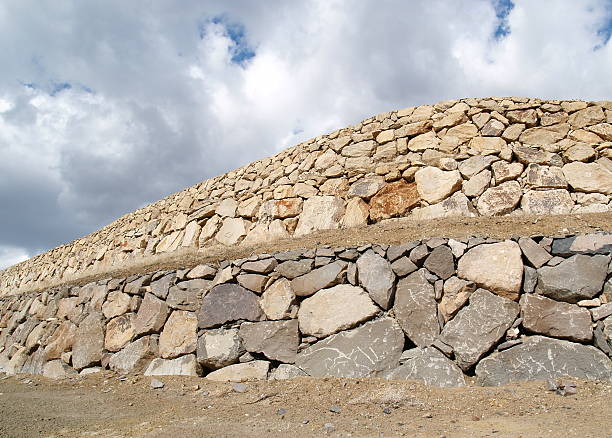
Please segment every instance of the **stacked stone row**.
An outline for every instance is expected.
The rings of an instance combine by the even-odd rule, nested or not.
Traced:
[[[44,281],[69,279],[89,269],[104,269],[130,259],[189,248],[195,249],[215,245],[255,244],[277,239],[302,236],[317,230],[359,226],[393,217],[424,219],[453,216],[485,216],[515,214],[554,214],[610,211],[612,190],[612,102],[550,101],[515,98],[455,100],[384,113],[355,125],[305,142],[278,154],[199,184],[127,215],[93,234],[58,248],[0,273],[0,289],[15,292]]]
[[[282,379],[301,376],[374,377],[418,380],[437,386],[462,386],[472,374],[484,385],[567,376],[612,381],[612,233],[598,233],[566,237],[518,237],[502,241],[479,237],[461,240],[435,238],[396,245],[369,245],[356,248],[325,248],[258,255],[213,266],[204,264],[190,269],[159,272],[46,291],[37,295],[6,298],[0,302],[0,368],[9,373],[34,373],[54,377],[95,372],[107,367],[119,373],[143,373],[147,375],[203,375],[212,380]]]

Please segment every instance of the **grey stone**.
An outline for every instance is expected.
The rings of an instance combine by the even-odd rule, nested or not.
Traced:
[[[372,250],[367,250],[357,261],[358,278],[360,283],[370,295],[371,298],[381,307],[386,310],[389,308],[393,300],[394,290],[395,275],[392,270],[389,262]]]
[[[603,319],[611,315],[612,315],[612,301],[611,303],[607,303],[603,305],[590,309],[592,316],[593,321],[597,321],[601,319]]]
[[[74,375],[78,374],[77,371],[72,368],[61,360],[58,359],[45,363],[43,369],[43,376],[48,378],[55,379],[59,379],[64,378],[70,375]]]
[[[275,269],[276,272],[282,276],[290,280],[308,273],[312,270],[313,264],[312,259],[304,259],[299,261],[289,260],[284,262],[278,265]]]
[[[251,292],[238,285],[232,284],[221,284],[216,286],[203,298],[201,307],[198,313],[198,324],[200,328],[208,328],[218,326],[227,322],[240,320],[257,321],[262,317],[262,311],[259,305],[257,296]]]
[[[466,178],[470,178],[477,174],[486,169],[494,162],[499,160],[499,158],[494,156],[489,155],[487,156],[478,155],[469,158],[461,162],[460,163],[458,168],[462,175]]]
[[[542,296],[529,294],[522,297],[520,301],[521,313],[523,320],[522,324],[525,329],[531,332],[557,338],[566,339],[578,342],[587,342],[592,339],[591,316],[589,311],[576,305],[560,302]]]
[[[168,316],[168,307],[165,302],[161,300],[151,293],[146,293],[134,321],[134,326],[135,336],[152,333],[159,332],[162,328]]]
[[[539,268],[547,263],[552,257],[549,253],[534,241],[530,238],[526,237],[522,237],[517,241],[524,255],[527,259],[535,268]]]
[[[429,250],[425,244],[421,244],[416,247],[410,252],[409,257],[411,261],[418,265],[419,264],[428,256],[429,252]]]
[[[309,273],[293,279],[291,283],[292,288],[296,296],[309,296],[320,290],[336,284],[340,281],[346,268],[346,262],[335,262],[314,270]]]
[[[395,320],[391,318],[383,318],[366,324],[355,329],[335,334],[307,348],[296,357],[296,365],[310,376],[317,377],[341,377],[354,378],[376,376],[381,372],[397,367],[404,344],[404,334]]]
[[[534,292],[537,282],[538,277],[537,270],[529,266],[525,266],[524,269],[523,284],[522,288],[525,293],[530,293]]]
[[[303,334],[324,337],[342,330],[349,329],[362,322],[372,318],[379,310],[362,288],[344,284],[321,290],[303,301],[298,312],[299,329]]]
[[[606,381],[612,381],[612,363],[606,355],[594,347],[575,343],[538,336],[532,336],[519,345],[492,355],[480,361],[476,368],[477,382],[485,386],[497,386],[515,382],[552,379],[567,377]]]
[[[196,311],[202,294],[200,289],[195,289],[191,288],[187,289],[180,288],[179,286],[174,286],[170,288],[166,301],[168,306],[174,309],[190,311]]]
[[[553,267],[546,266],[538,269],[538,283],[536,287],[536,292],[556,300],[574,303],[584,299],[590,299],[601,293],[606,276],[609,261],[609,257],[601,255],[590,256],[582,255],[576,255],[568,259]]]
[[[407,275],[417,270],[419,268],[407,257],[404,256],[394,261],[391,265],[391,268],[396,275],[402,277]]]
[[[172,273],[165,276],[158,280],[153,282],[150,284],[151,292],[159,298],[164,299],[167,297],[170,287],[175,284],[176,280],[176,273]]]
[[[239,359],[246,351],[243,345],[237,328],[227,329],[220,329],[206,330],[198,339],[197,348],[197,359],[200,364],[206,368],[211,369],[218,369],[238,362]]]
[[[104,327],[102,315],[98,313],[91,313],[82,321],[77,330],[72,355],[72,360],[74,368],[78,370],[97,364],[101,360],[104,347]]]
[[[175,285],[179,288],[184,289],[199,289],[202,294],[209,290],[212,285],[212,280],[208,280],[199,278],[193,279],[179,282]]]
[[[153,389],[160,389],[164,388],[165,384],[161,381],[157,379],[153,378],[152,380],[151,378],[150,387]]]
[[[397,285],[395,303],[393,309],[396,318],[408,338],[418,346],[427,346],[432,344],[440,332],[440,328],[437,315],[437,307],[434,288],[427,280],[424,275],[423,270],[419,270],[400,280]]]
[[[451,387],[466,386],[465,378],[460,368],[438,350],[432,347],[427,347],[423,349],[417,348],[410,357],[400,366],[386,373],[384,378],[396,380],[413,380],[422,382],[428,385],[440,387]]]
[[[145,336],[129,344],[120,351],[112,355],[108,364],[110,369],[116,372],[124,374],[129,373],[141,373],[147,368],[149,364],[158,355],[158,347],[156,338],[151,336]]]
[[[278,264],[276,260],[272,258],[267,258],[269,259],[265,259],[252,262],[247,262],[242,265],[241,269],[247,272],[262,274],[267,274],[271,272],[275,269]]]
[[[468,370],[501,339],[519,314],[519,305],[513,301],[495,295],[483,289],[478,289],[469,297],[469,305],[460,310],[456,316],[444,326],[440,338],[443,342],[452,347],[456,358],[456,363],[464,370]]]
[[[289,363],[294,363],[300,341],[298,329],[298,321],[294,319],[286,321],[266,321],[254,323],[250,323],[246,322],[241,324],[239,334],[242,339],[245,349],[250,352],[262,353],[269,359]]]
[[[560,239],[554,239],[553,242],[551,251],[553,255],[567,257],[577,254],[593,255],[598,254],[608,255],[612,253],[612,233],[596,233],[592,234],[569,237]]]
[[[201,368],[197,361],[193,353],[173,359],[164,359],[158,358],[153,360],[149,365],[144,374],[144,375],[149,376],[174,375],[193,376],[199,376],[201,373]]]
[[[594,331],[594,345],[601,350],[606,354],[612,358],[612,317],[609,317],[604,320],[598,322]]]
[[[423,266],[442,279],[445,280],[454,274],[455,270],[454,258],[451,249],[446,246],[437,246],[430,254],[425,261]]]
[[[151,274],[146,274],[148,275],[141,276],[134,280],[127,283],[124,287],[124,292],[133,295],[142,295],[144,287],[149,285],[152,277]]]
[[[285,380],[300,377],[305,377],[309,375],[299,368],[293,365],[289,364],[280,364],[276,369],[271,372],[269,376],[269,380]]]
[[[387,250],[386,254],[388,259],[392,262],[401,257],[414,248],[419,245],[419,241],[415,241],[397,245],[391,245]]]

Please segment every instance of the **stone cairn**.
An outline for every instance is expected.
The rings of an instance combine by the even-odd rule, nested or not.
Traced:
[[[584,212],[610,214],[612,189],[612,104],[608,102],[567,102],[515,99],[466,99],[386,113],[287,150],[278,155],[202,183],[128,215],[97,232],[0,272],[0,371],[59,377],[102,370],[150,375],[200,375],[212,380],[285,379],[303,376],[366,377],[415,380],[438,386],[463,386],[473,378],[481,385],[498,385],[511,382],[572,377],[612,381],[612,232],[559,236],[518,236],[502,241],[484,237],[452,239],[438,237],[392,245],[375,244],[356,247],[328,247],[263,254],[180,269],[143,273],[125,278],[109,278],[82,286],[70,285],[70,276],[184,248],[249,245],[284,238],[297,238],[319,230],[359,227],[396,217],[431,218]],[[64,284],[53,287],[42,286],[52,280]]]

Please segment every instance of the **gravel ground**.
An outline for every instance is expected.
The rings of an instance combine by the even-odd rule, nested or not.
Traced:
[[[121,376],[106,372],[96,375],[82,376],[56,381],[37,376],[0,377],[0,436],[4,438],[43,437],[255,437],[278,436],[309,437],[327,436],[348,437],[547,437],[556,436],[588,438],[609,436],[609,421],[612,416],[612,384],[568,379],[577,385],[577,394],[564,396],[548,390],[546,382],[532,382],[496,387],[469,386],[462,388],[444,389],[429,387],[414,382],[371,379],[322,379],[300,378],[287,381],[255,382],[236,384],[210,382],[202,378],[180,377],[158,377],[165,385],[160,389],[152,389],[150,376]]]

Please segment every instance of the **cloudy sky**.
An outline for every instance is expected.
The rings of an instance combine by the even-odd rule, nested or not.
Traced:
[[[0,269],[100,228],[119,216],[196,183],[305,140],[384,111],[455,98],[510,95],[546,98],[610,99],[612,95],[612,0],[384,0],[241,1],[189,0],[174,1],[130,0],[3,0],[0,7]]]

